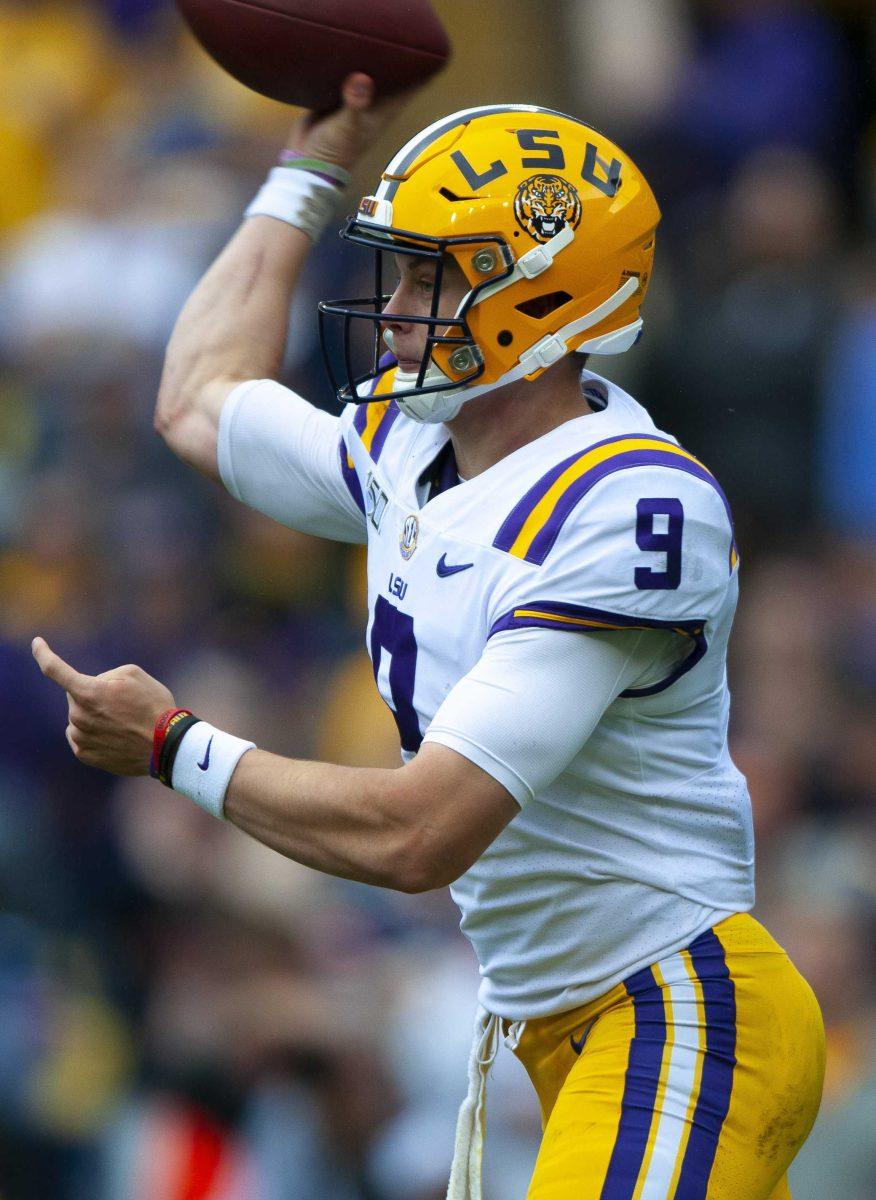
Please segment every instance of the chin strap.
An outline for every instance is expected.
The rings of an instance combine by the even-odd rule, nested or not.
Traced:
[[[639,278],[633,275],[610,297],[595,309],[551,334],[547,335],[521,355],[517,365],[492,383],[467,387],[454,387],[451,380],[434,364],[430,364],[427,376],[430,382],[439,382],[442,378],[447,380],[448,388],[430,395],[398,399],[397,403],[403,413],[415,420],[428,423],[439,423],[452,419],[463,405],[476,398],[520,380],[537,371],[545,370],[568,353],[568,340],[600,323],[624,304],[640,286]],[[581,344],[577,349],[581,353],[618,353],[630,348],[637,339],[643,323],[641,317],[629,325]]]
[[[524,375],[551,365],[567,353],[569,340],[597,325],[621,307],[640,287],[639,276],[631,276],[615,293],[594,310],[582,317],[569,323],[554,334],[548,335],[520,356],[520,365],[515,371],[527,366],[529,370],[521,371]],[[640,318],[628,326],[584,343],[578,347],[579,352],[597,353],[608,349],[608,345],[614,345],[614,352],[630,348],[643,324]]]
[[[567,324],[555,333],[547,335],[521,354],[517,365],[493,383],[461,389],[458,394],[465,402],[478,396],[520,380],[537,371],[547,369],[568,353],[568,341],[584,331],[597,325],[621,307],[640,287],[640,279],[633,275],[609,298],[589,313]],[[615,353],[628,348],[635,342],[643,323],[641,317],[628,326],[583,344],[576,349],[584,353],[596,353],[613,344]]]

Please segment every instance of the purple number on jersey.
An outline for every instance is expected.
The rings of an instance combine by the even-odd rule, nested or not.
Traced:
[[[383,651],[391,655],[388,677],[392,701],[391,706],[399,732],[404,751],[417,752],[423,739],[413,701],[417,653],[412,617],[400,611],[380,595],[376,603],[370,639],[371,656],[375,679],[377,680]]]
[[[683,506],[678,498],[643,498],[638,501],[637,508],[636,539],[639,549],[646,552],[658,552],[666,555],[666,565],[663,571],[647,567],[636,568],[634,574],[635,585],[639,590],[678,589],[681,578],[682,537],[684,518]],[[667,517],[666,530],[659,532],[654,530],[656,516]]]

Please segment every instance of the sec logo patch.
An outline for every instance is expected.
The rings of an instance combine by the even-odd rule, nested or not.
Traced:
[[[416,549],[419,531],[419,523],[416,515],[412,514],[406,518],[400,537],[399,542],[401,555],[406,560],[410,559]]]

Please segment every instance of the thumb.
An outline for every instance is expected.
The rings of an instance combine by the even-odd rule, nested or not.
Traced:
[[[91,681],[91,677],[80,673],[53,651],[43,637],[35,637],[32,642],[32,653],[42,673],[74,697],[81,696],[84,689]]]
[[[363,111],[369,107],[373,101],[375,93],[375,85],[373,80],[363,72],[355,72],[346,77],[342,86],[342,100],[345,108],[358,112]]]

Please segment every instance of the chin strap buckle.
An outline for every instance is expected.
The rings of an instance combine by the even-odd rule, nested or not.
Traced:
[[[543,338],[532,347],[521,355],[519,361],[522,367],[526,367],[526,374],[530,374],[535,371],[546,369],[565,356],[568,348],[567,343],[556,334],[550,334]]]
[[[534,279],[552,266],[555,256],[574,241],[575,234],[572,226],[566,225],[563,229],[543,245],[536,246],[518,259],[516,266],[522,276],[527,279]]]

